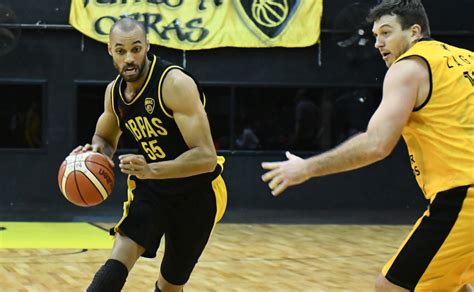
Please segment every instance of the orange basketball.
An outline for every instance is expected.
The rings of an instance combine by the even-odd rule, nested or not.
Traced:
[[[106,200],[112,191],[114,186],[115,178],[114,172],[106,157],[99,153],[90,151],[84,153],[69,155],[62,163],[59,169],[58,176],[58,182],[60,190],[66,199],[77,206],[88,207],[97,205]]]

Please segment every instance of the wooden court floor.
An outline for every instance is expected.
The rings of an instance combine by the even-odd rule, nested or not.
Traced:
[[[373,291],[373,281],[384,264],[396,250],[410,230],[410,226],[400,225],[320,225],[218,224],[205,251],[184,291]],[[0,291],[84,291],[96,271],[109,256],[111,250],[19,249],[0,249]],[[159,270],[159,263],[162,253],[161,247],[157,259],[140,259],[130,274],[123,291],[153,291],[153,286]],[[108,228],[111,224],[100,224]]]

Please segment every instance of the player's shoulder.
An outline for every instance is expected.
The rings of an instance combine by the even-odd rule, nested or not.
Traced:
[[[420,56],[416,55],[412,55],[404,58],[396,62],[391,66],[387,72],[387,74],[393,74],[414,75],[429,71],[427,70],[429,65],[426,59]]]
[[[183,69],[179,67],[174,67],[176,68],[171,68],[164,80],[165,86],[167,85],[168,88],[173,90],[178,89],[191,83],[193,83],[193,79],[187,74],[183,71]]]
[[[420,83],[424,82],[429,79],[430,70],[427,63],[421,58],[414,56],[412,56],[401,60],[393,64],[386,73],[384,81],[384,85],[391,85],[399,86],[409,84]]]
[[[113,85],[114,87],[115,80],[111,81],[107,84],[105,92],[106,98],[109,94],[110,96],[110,94],[112,91]]]
[[[111,89],[114,85],[115,84],[115,80],[111,80],[113,81],[110,81],[107,85],[106,89],[108,90],[112,90]]]

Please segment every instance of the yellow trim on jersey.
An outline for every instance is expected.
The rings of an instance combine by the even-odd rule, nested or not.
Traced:
[[[130,105],[134,103],[141,95],[143,93],[149,82],[153,73],[154,67],[156,63],[156,57],[157,56],[153,55],[153,60],[151,65],[147,74],[148,74],[146,80],[138,94],[129,102],[127,102],[123,96],[121,90],[121,86],[123,81],[123,77],[120,81],[119,88],[119,94],[122,100],[126,105]]]
[[[114,90],[116,83],[120,76],[119,74],[114,81],[112,85],[111,92],[111,104],[113,112],[116,118],[118,127],[120,128],[120,120],[118,115],[117,114],[115,107],[115,99]]]
[[[164,114],[170,118],[173,118],[173,116],[167,112],[164,106],[164,102],[162,100],[161,90],[162,84],[163,81],[168,72],[172,69],[178,69],[182,70],[184,69],[176,65],[172,65],[165,69],[160,78],[158,86],[158,100],[161,108]]]

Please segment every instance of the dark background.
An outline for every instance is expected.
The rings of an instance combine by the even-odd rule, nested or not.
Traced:
[[[184,51],[153,46],[152,51],[164,58],[186,67],[202,84],[209,101],[207,108],[217,149],[227,160],[224,174],[229,194],[227,221],[238,222],[262,221],[271,222],[365,222],[410,223],[419,214],[426,204],[411,173],[404,143],[400,142],[392,154],[383,161],[356,171],[314,179],[300,186],[292,188],[278,198],[273,198],[265,184],[259,179],[263,172],[259,163],[284,159],[284,150],[290,149],[299,155],[306,157],[333,147],[354,133],[363,130],[381,98],[381,85],[386,69],[368,37],[369,45],[340,48],[336,42],[349,38],[354,32],[343,33],[354,26],[351,19],[361,18],[356,13],[340,15],[354,1],[344,0],[324,1],[321,42],[309,48],[274,48],[262,49],[228,48],[197,51]],[[121,214],[121,202],[126,199],[125,176],[117,172],[117,182],[112,196],[99,207],[83,208],[73,206],[62,197],[57,186],[57,170],[63,159],[76,146],[90,141],[98,115],[102,112],[104,86],[117,75],[106,51],[106,45],[95,41],[68,27],[69,1],[51,0],[4,0],[2,4],[11,8],[16,14],[18,23],[24,24],[19,41],[11,52],[0,57],[0,124],[2,133],[0,144],[0,185],[2,189],[0,200],[0,220],[97,220],[117,219]],[[472,21],[473,0],[456,0],[448,2],[424,0],[434,38],[474,50],[474,25]],[[242,131],[248,127],[258,139],[258,143],[242,144]],[[309,100],[311,114],[297,114],[297,105],[302,99]],[[37,139],[25,138],[18,121],[26,121]],[[127,153],[130,142],[123,140],[118,153]],[[301,143],[300,137],[311,134],[310,142]],[[358,1],[371,6],[377,1]]]

